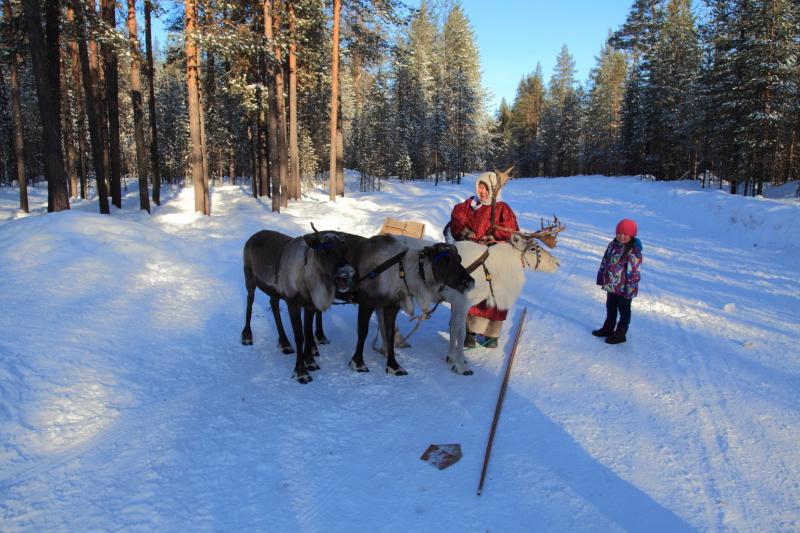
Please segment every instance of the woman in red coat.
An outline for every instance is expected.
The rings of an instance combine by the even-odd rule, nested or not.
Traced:
[[[494,220],[492,220],[492,195],[498,183],[496,173],[487,172],[480,175],[476,181],[476,195],[455,206],[451,214],[450,232],[455,240],[470,240],[484,244],[495,241],[508,241],[511,237],[511,231],[519,231],[515,214],[507,204],[499,200],[499,190],[494,207]],[[476,345],[475,335],[482,335],[484,339],[483,345],[490,348],[497,348],[497,340],[508,311],[488,306],[485,301],[469,309],[467,320],[467,331],[464,346],[468,348]]]

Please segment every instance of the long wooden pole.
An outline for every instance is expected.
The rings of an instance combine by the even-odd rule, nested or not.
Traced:
[[[477,495],[481,495],[492,447],[500,412],[504,398],[520,335],[526,317],[527,307],[523,308],[521,319],[515,335],[514,341],[507,365],[499,396],[497,401],[490,433],[485,453]]]

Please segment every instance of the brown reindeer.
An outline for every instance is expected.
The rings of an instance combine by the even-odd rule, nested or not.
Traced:
[[[299,382],[304,384],[313,380],[308,372],[319,368],[313,357],[311,349],[313,342],[311,327],[314,311],[325,311],[332,303],[336,292],[347,292],[352,284],[355,270],[346,260],[347,246],[344,238],[334,232],[317,232],[294,238],[275,231],[263,230],[251,236],[245,244],[243,252],[245,285],[247,290],[247,302],[245,324],[241,337],[242,344],[252,345],[253,341],[250,323],[255,291],[257,287],[272,299],[279,298],[287,301],[297,352],[293,377]],[[300,315],[301,308],[304,312],[305,327]]]

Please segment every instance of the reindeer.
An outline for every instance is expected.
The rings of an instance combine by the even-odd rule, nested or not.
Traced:
[[[447,290],[443,293],[445,300],[451,304],[451,315],[449,325],[450,336],[446,361],[452,364],[451,370],[462,375],[470,375],[474,373],[468,368],[463,345],[466,333],[466,320],[469,309],[474,305],[486,300],[489,305],[502,309],[510,309],[520,294],[525,281],[525,271],[555,272],[559,265],[558,260],[535,241],[544,237],[548,242],[553,233],[543,234],[528,234],[516,231],[509,242],[498,242],[489,246],[469,241],[462,241],[455,243],[467,271],[474,272],[475,286],[465,293]]]
[[[313,380],[308,370],[318,370],[310,348],[313,343],[311,328],[313,312],[326,310],[333,301],[335,292],[346,293],[351,285],[356,270],[345,259],[347,248],[345,239],[334,232],[317,232],[294,238],[275,231],[263,230],[251,236],[244,246],[243,255],[245,284],[247,291],[247,302],[244,328],[241,335],[241,344],[252,345],[253,341],[250,323],[256,287],[260,289],[272,299],[280,298],[287,301],[297,352],[293,378],[303,385]],[[304,310],[305,328],[301,322],[300,309]],[[272,313],[279,319],[275,306]]]
[[[383,258],[398,258],[395,268],[393,264],[383,275],[371,276],[371,271],[365,276],[361,276],[356,294],[358,305],[358,339],[355,352],[349,366],[359,372],[369,372],[363,358],[363,350],[372,313],[377,311],[383,336],[390,340],[386,343],[387,373],[395,375],[407,375],[407,371],[397,364],[394,347],[396,315],[401,308],[409,315],[413,315],[415,302],[424,313],[430,312],[442,298],[441,293],[447,289],[455,293],[463,293],[474,287],[474,280],[466,271],[455,247],[444,243],[432,243],[407,237],[380,235],[367,239],[357,256],[357,263],[360,273],[372,268]]]

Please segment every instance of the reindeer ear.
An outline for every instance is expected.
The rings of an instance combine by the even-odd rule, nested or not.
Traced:
[[[521,251],[525,250],[528,244],[528,239],[521,234],[516,232],[512,233],[510,241],[513,247]]]
[[[510,174],[514,167],[513,165],[506,170],[502,171],[496,170],[495,172],[497,176],[498,182],[498,190],[502,188],[510,179]]]
[[[315,248],[319,245],[320,241],[320,233],[312,233],[310,234],[304,234],[303,238],[306,244],[311,248]]]

